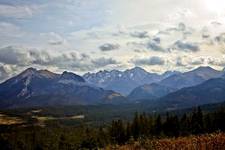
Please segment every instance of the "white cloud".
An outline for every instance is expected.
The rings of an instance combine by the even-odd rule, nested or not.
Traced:
[[[100,46],[99,47],[100,50],[103,51],[110,51],[114,50],[119,49],[120,45],[118,44],[110,43],[106,43]]]
[[[80,1],[65,1],[27,2],[18,2],[14,5],[7,5],[0,2],[0,18],[2,19],[0,23],[0,43],[1,47],[8,45],[16,45],[20,44],[26,47],[35,47],[38,51],[32,50],[27,56],[26,51],[30,49],[23,48],[16,51],[8,50],[8,52],[13,52],[13,60],[11,57],[2,59],[11,65],[25,64],[26,66],[33,65],[37,65],[68,69],[77,69],[83,71],[91,71],[97,69],[111,69],[120,66],[121,70],[134,65],[130,60],[134,58],[146,59],[141,63],[150,64],[149,58],[155,56],[166,59],[163,65],[144,65],[143,67],[148,70],[153,70],[161,72],[168,70],[185,69],[203,64],[205,65],[209,64],[221,69],[223,62],[221,56],[225,54],[225,44],[224,40],[225,20],[224,18],[225,10],[217,11],[209,8],[210,0],[142,0],[116,0],[112,1],[108,0],[95,0],[91,1],[85,0]],[[220,4],[224,4],[223,0],[215,0],[215,5]],[[88,58],[82,57],[84,53]],[[109,50],[111,52],[102,52]],[[208,60],[209,55],[211,61]],[[120,62],[118,64],[112,62]],[[36,13],[41,11],[43,13]],[[216,58],[220,60],[213,60]]]

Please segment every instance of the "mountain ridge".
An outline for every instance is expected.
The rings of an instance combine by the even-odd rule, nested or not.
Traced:
[[[73,104],[82,104],[103,103],[114,102],[114,98],[117,101],[123,101],[126,99],[119,94],[113,91],[107,90],[87,84],[84,79],[80,76],[70,72],[64,72],[61,74],[56,74],[46,70],[38,70],[34,68],[29,68],[19,74],[0,84],[0,103],[1,101],[0,107],[5,107],[36,106],[62,104],[62,105]]]
[[[174,75],[172,75],[158,82],[157,83],[157,87],[154,83],[152,84],[147,84],[136,87],[128,96],[128,98],[135,100],[142,99],[153,99],[162,97],[170,93],[174,92],[178,90],[186,87],[190,87],[203,83],[203,82],[209,80],[207,79],[216,78],[222,76],[223,72],[222,71],[218,71],[210,67],[199,67],[195,69],[188,72],[180,73],[178,73]]]
[[[111,70],[113,71],[100,71],[96,73],[87,73],[83,75],[86,81],[97,86],[104,88],[104,89],[113,90],[120,93],[124,95],[128,95],[132,90],[141,85],[148,84],[161,81],[163,79],[170,76],[175,74],[179,74],[179,72],[175,71],[166,72],[163,74],[151,73],[139,67],[135,67],[135,68],[124,70],[126,71]]]
[[[183,88],[175,92],[169,94],[163,97],[158,99],[159,103],[161,103],[165,105],[167,107],[173,108],[192,107],[194,106],[208,104],[213,103],[224,102],[225,100],[225,78],[212,78],[214,79],[210,79],[196,86]]]

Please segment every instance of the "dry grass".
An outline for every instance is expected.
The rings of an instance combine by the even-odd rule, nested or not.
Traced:
[[[114,146],[111,146],[106,149],[130,150],[225,150],[225,134],[223,133],[218,133],[216,134],[209,134],[198,136],[181,137],[177,138],[173,138],[154,140],[143,140],[140,142],[134,142],[133,144],[129,144],[122,146],[112,147]]]
[[[21,119],[17,117],[12,117],[2,114],[0,114],[0,125],[8,125],[21,124],[25,122]]]

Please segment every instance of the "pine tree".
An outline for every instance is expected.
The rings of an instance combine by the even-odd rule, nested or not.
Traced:
[[[213,130],[213,124],[211,116],[208,114],[206,114],[204,118],[204,131],[207,133],[213,132],[214,128]]]
[[[160,136],[162,133],[162,124],[161,117],[162,116],[158,115],[155,122],[154,127],[154,134],[158,136]]]
[[[180,122],[180,134],[183,136],[189,135],[190,133],[190,121],[189,116],[188,118],[186,114],[184,114],[181,119]]]
[[[177,116],[169,116],[169,114],[167,114],[166,120],[164,124],[163,123],[163,127],[164,133],[168,136],[179,136],[179,120]]]
[[[225,109],[224,108],[220,108],[218,111],[213,114],[214,117],[213,118],[214,122],[215,130],[218,130],[225,131]]]
[[[203,126],[204,128],[203,121],[203,115],[200,107],[198,107],[197,112],[195,110],[192,114],[191,121],[191,129],[193,134],[199,134],[203,132]]]
[[[136,141],[137,139],[140,135],[140,120],[137,112],[136,111],[134,119],[131,126],[131,131],[133,136]]]
[[[82,141],[81,146],[81,150],[82,148],[91,149],[97,149],[97,142],[95,137],[93,137],[93,133],[90,132],[92,131],[88,128],[86,129],[84,134],[85,134]]]
[[[127,142],[130,138],[132,134],[131,131],[131,126],[129,122],[128,122],[126,126],[126,140]]]
[[[123,120],[117,120],[119,121],[114,121],[112,122],[112,126],[110,130],[111,139],[113,143],[122,144],[124,144],[126,141],[126,133],[124,125],[122,121]]]
[[[98,130],[97,135],[97,142],[99,147],[102,148],[108,144],[108,137],[106,133],[105,132],[101,126]]]
[[[66,140],[64,135],[61,135],[59,141],[59,149],[62,150],[67,150],[68,149],[67,146]]]

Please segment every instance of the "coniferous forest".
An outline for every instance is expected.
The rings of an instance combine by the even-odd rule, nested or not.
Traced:
[[[199,106],[190,113],[185,113],[181,115],[174,113],[159,114],[135,113],[131,121],[119,120],[114,120],[108,124],[96,126],[88,125],[70,126],[66,126],[56,123],[49,124],[41,127],[31,123],[29,126],[22,125],[18,126],[14,125],[8,126],[9,125],[1,126],[0,131],[0,146],[2,150],[39,150],[50,149],[54,150],[93,149],[109,148],[110,149],[128,144],[133,144],[136,142],[142,143],[142,145],[148,141],[160,140],[166,138],[171,139],[181,137],[186,137],[195,135],[198,136],[213,133],[217,133],[222,135],[225,130],[225,109],[221,107],[218,111],[204,113]],[[225,146],[224,140],[220,140],[218,146]],[[144,148],[147,149],[153,148],[151,144]]]

